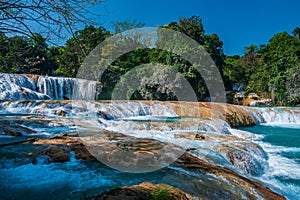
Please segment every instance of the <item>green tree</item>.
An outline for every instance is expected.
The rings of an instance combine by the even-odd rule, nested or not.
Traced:
[[[56,61],[60,67],[55,71],[57,75],[62,75],[70,77],[75,77],[79,68],[86,57],[94,48],[111,35],[105,28],[101,26],[97,28],[93,26],[89,26],[80,31],[75,32],[75,37],[68,40],[65,47],[61,47],[55,50],[59,53],[59,56],[56,56]]]
[[[292,32],[295,38],[299,40],[300,40],[300,28],[298,27],[297,27],[292,31],[294,32]]]
[[[277,104],[282,105],[286,104],[289,101],[287,83],[292,72],[293,75],[293,69],[299,64],[300,48],[300,42],[297,36],[297,29],[295,29],[293,37],[286,32],[276,34],[272,37],[268,44],[260,46],[258,50],[254,51],[254,56],[249,57],[247,62],[252,66],[252,74],[249,83],[248,88],[248,92],[256,92],[262,96],[267,97],[272,97]],[[248,52],[251,55],[254,50],[250,48]],[[288,84],[289,88],[292,85]]]
[[[289,68],[286,75],[287,79],[286,83],[287,97],[289,102],[293,105],[299,105],[300,103],[300,66],[299,64],[291,68]]]
[[[225,66],[223,69],[224,79],[225,85],[227,88],[227,90],[231,90],[233,84],[236,83],[245,83],[246,81],[245,72],[245,68],[241,65],[240,60],[239,62],[240,57],[239,55],[235,55],[233,56],[227,56],[225,59]]]
[[[225,57],[223,51],[223,43],[220,39],[216,34],[207,35],[204,31],[204,26],[200,17],[198,16],[193,16],[188,18],[180,18],[178,22],[172,22],[167,25],[164,25],[163,28],[171,29],[183,33],[191,38],[203,46],[217,66],[221,74],[223,74],[224,61]],[[209,95],[207,87],[205,82],[203,78],[196,69],[196,66],[193,66],[189,63],[178,56],[171,53],[161,53],[155,52],[161,58],[155,59],[165,64],[170,65],[179,72],[183,74],[184,76],[189,82],[194,89],[197,95],[199,100],[205,100]],[[205,76],[208,80],[221,81],[223,80],[215,80],[215,75],[211,73],[209,69],[204,69],[205,73]],[[162,41],[166,41],[166,38],[158,38]],[[184,51],[184,47],[180,47],[183,51]],[[170,44],[171,47],[175,45]]]
[[[42,74],[48,73],[52,70],[48,67],[52,65],[49,58],[47,53],[48,49],[45,38],[43,38],[40,34],[36,34],[28,38],[29,37],[20,36],[6,37],[3,33],[0,38],[1,48],[0,52],[1,58],[0,56],[1,71],[9,73],[38,73]]]

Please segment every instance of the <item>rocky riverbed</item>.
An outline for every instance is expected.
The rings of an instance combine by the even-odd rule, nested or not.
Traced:
[[[5,179],[1,180],[2,189],[0,197],[11,199],[26,197],[33,199],[41,197],[45,192],[50,193],[46,198],[56,198],[60,199],[71,198],[79,199],[84,198],[94,198],[115,197],[117,191],[124,195],[129,189],[134,192],[127,195],[138,194],[151,195],[151,191],[157,187],[150,184],[129,187],[147,181],[155,184],[164,183],[182,190],[175,189],[174,198],[243,199],[286,199],[274,191],[276,187],[263,183],[259,178],[268,166],[268,156],[260,146],[252,141],[253,135],[231,128],[239,126],[249,126],[255,124],[256,120],[251,113],[242,107],[215,103],[159,102],[93,102],[49,101],[37,101],[1,102],[1,109],[2,114],[0,119],[1,131],[0,146],[1,168],[0,173]],[[94,113],[89,112],[92,107]],[[28,179],[31,181],[28,186]]]

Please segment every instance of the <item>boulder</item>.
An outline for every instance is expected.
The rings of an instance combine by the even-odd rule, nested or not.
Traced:
[[[47,157],[47,163],[55,162],[59,162],[61,163],[65,162],[70,161],[70,148],[65,144],[59,144],[57,145],[49,145],[47,146],[43,145],[35,150],[33,153],[33,154],[35,158],[33,162],[36,163],[39,158],[42,157]]]
[[[107,199],[114,200],[118,200],[122,199],[127,200],[147,200],[151,199],[168,200],[190,200],[194,199],[192,196],[176,188],[166,184],[153,184],[149,182],[144,182],[138,185],[128,186],[121,188],[112,190],[108,192],[94,197],[88,198],[88,200],[102,200]]]

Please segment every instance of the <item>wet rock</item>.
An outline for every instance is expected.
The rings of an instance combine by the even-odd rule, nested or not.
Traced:
[[[80,160],[93,161],[97,161],[86,148],[80,139],[76,137],[60,136],[50,139],[41,139],[34,142],[34,144],[51,145],[58,146],[56,145],[66,144],[69,148],[70,151],[74,151],[75,153],[75,158]]]
[[[244,107],[229,104],[221,103],[194,102],[165,102],[164,104],[171,106],[179,116],[186,116],[199,117],[203,119],[220,119],[225,121],[229,123],[231,127],[251,126],[255,125],[255,119],[247,112],[242,108]]]
[[[56,113],[57,115],[65,117],[67,114],[64,110],[58,110]]]
[[[65,144],[69,146],[71,151],[75,151],[75,158],[90,161],[96,161],[98,160],[111,166],[116,168],[120,168],[136,170],[146,169],[154,166],[158,166],[164,163],[171,163],[176,160],[176,156],[178,157],[185,151],[182,149],[175,145],[166,143],[156,140],[130,137],[119,133],[103,130],[102,135],[98,132],[94,135],[86,137],[82,136],[80,139],[76,138],[71,138],[64,136],[46,140],[38,140],[33,144],[40,144],[57,145],[52,148],[59,147],[58,144]],[[39,153],[39,155],[49,154],[48,152],[46,153]],[[51,157],[52,153],[48,156]]]
[[[205,138],[204,134],[198,133],[189,132],[187,133],[183,133],[177,134],[173,137],[178,138],[182,138],[192,140],[205,140]]]
[[[5,143],[5,145],[1,146],[0,151],[0,167],[3,168],[9,168],[16,167],[22,165],[28,164],[33,162],[34,158],[32,157],[32,153],[36,148],[36,146],[32,144],[32,143],[29,139],[29,142],[26,138],[20,137],[16,137],[17,139],[13,138],[13,140]]]
[[[104,131],[101,133],[98,132],[88,137],[80,137],[83,143],[91,154],[100,161],[116,169],[122,169],[126,171],[138,172],[153,171],[151,170],[162,168],[175,161],[185,150],[173,144],[161,142],[161,141],[151,139],[130,137],[119,133],[108,131]]]
[[[255,125],[255,121],[251,115],[240,106],[223,103],[194,102],[167,101],[165,102],[159,102],[160,105],[164,105],[175,111],[177,115],[183,117],[187,116],[192,117],[197,117],[203,119],[219,119],[223,120],[227,122],[233,127],[246,126],[250,126]],[[48,112],[50,107],[55,110],[55,109],[59,110],[58,114],[64,114],[59,111],[63,107],[65,113],[70,113],[72,110],[78,112],[85,112],[87,108],[85,104],[79,101],[72,101],[64,100],[60,101],[54,100],[44,100],[39,102],[25,101],[21,101],[17,102],[18,106],[21,106],[30,110],[31,113],[44,114]],[[101,116],[105,119],[114,119],[115,117],[113,113],[114,109],[109,107],[105,111],[101,110],[97,111],[99,116]],[[144,101],[139,101],[139,103],[147,104],[153,107],[156,102]],[[14,104],[14,102],[8,102],[4,107]],[[102,104],[111,103],[109,102],[101,102]],[[40,109],[35,109],[38,107]],[[123,101],[119,101],[120,103]]]
[[[193,151],[200,150],[198,148],[187,148],[186,151]]]
[[[109,114],[103,111],[99,110],[98,113],[98,115],[102,117],[102,118],[106,120],[110,120],[114,118],[113,117],[109,115]]]
[[[70,161],[70,148],[65,144],[58,144],[60,145],[56,145],[42,146],[34,151],[33,154],[35,158],[34,163],[35,163],[37,159],[41,156],[46,156],[50,159],[48,159],[48,163],[55,162],[61,162],[61,163],[65,162]]]
[[[103,130],[98,132],[92,133],[89,132],[89,135],[82,136],[80,138],[71,138],[64,136],[46,140],[37,140],[34,144],[50,145],[50,147],[54,149],[51,151],[43,149],[38,155],[47,155],[50,157],[56,158],[56,161],[60,159],[60,155],[67,152],[61,150],[61,144],[67,145],[70,149],[70,150],[75,152],[75,158],[90,161],[94,161],[98,160],[114,168],[137,172],[140,170],[144,171],[148,171],[153,168],[162,168],[173,162],[181,155],[185,152],[185,150],[173,144],[167,143],[152,139],[138,138],[127,136],[120,133]],[[57,152],[52,153],[56,147],[57,148]],[[63,162],[64,158],[60,160]]]
[[[195,196],[201,199],[210,199],[221,198],[223,197],[227,199],[257,199],[282,200],[286,199],[286,198],[274,192],[260,183],[250,180],[243,176],[229,169],[218,166],[207,162],[189,154],[185,153],[172,165],[199,174],[199,176],[209,176],[210,173],[217,177],[223,177],[218,180],[211,183],[207,182],[204,185],[203,190],[196,189],[198,194],[195,194]],[[225,182],[221,183],[223,179]],[[213,195],[217,194],[217,196]]]
[[[185,187],[185,184],[189,185],[189,183],[182,183],[181,187],[191,195],[204,199],[213,199],[223,197],[227,199],[243,199],[241,198],[254,199],[260,198],[267,199],[283,199],[285,198],[275,193],[261,184],[250,180],[239,174],[231,170],[204,161],[185,152],[180,158],[171,165],[181,170],[186,170],[186,174],[194,173],[193,177],[195,177],[193,185],[195,188]],[[95,145],[97,152],[103,156],[101,161],[109,161],[114,162],[119,165],[123,165],[125,169],[129,168],[134,169],[136,163],[140,167],[147,167],[153,164],[153,158],[162,159],[160,156],[164,155],[170,162],[172,154],[165,155],[178,147],[169,144],[170,148],[164,149],[168,144],[159,141],[148,139],[129,137],[122,134],[109,131],[101,132],[105,138],[93,138],[91,134],[84,139],[90,139],[90,144]],[[17,161],[18,165],[34,162],[35,163],[65,162],[70,160],[70,150],[74,151],[76,158],[91,161],[97,161],[93,156],[97,157],[95,152],[90,153],[85,147],[87,140],[80,140],[84,137],[79,138],[73,137],[63,136],[44,140],[41,139],[31,142],[8,146],[0,148],[1,164],[2,167],[7,167]],[[135,198],[131,196],[137,196],[141,194],[131,190],[127,190],[123,195],[128,194],[130,198]],[[179,193],[174,192],[179,196],[174,195],[174,199],[186,198]],[[120,192],[114,192],[112,197]],[[100,195],[96,198],[105,198]],[[127,152],[124,157],[123,151]],[[126,199],[128,197],[120,196]]]
[[[201,140],[205,140],[205,136],[201,134],[197,133],[195,136],[195,138]]]
[[[226,135],[215,133],[197,133],[189,132],[185,133],[176,134],[174,138],[182,138],[195,141],[199,140],[203,140],[204,137],[205,142],[201,143],[193,143],[193,145],[197,145],[198,149],[193,146],[190,147],[192,148],[187,150],[192,151],[198,155],[205,151],[205,149],[209,148],[210,152],[214,152],[214,155],[218,155],[225,159],[217,160],[211,160],[207,155],[205,159],[215,163],[224,164],[223,162],[229,161],[231,164],[240,169],[247,174],[257,176],[262,174],[268,166],[268,162],[267,161],[268,157],[266,152],[258,145],[254,143],[232,135]]]
[[[77,138],[70,137],[64,136],[59,136],[49,139],[39,139],[34,142],[34,144],[51,144],[49,145],[54,144],[69,144],[67,145],[74,143],[80,143],[79,139]]]
[[[33,130],[24,126],[13,121],[0,121],[0,130],[1,134],[13,136],[19,136],[31,134],[35,134],[37,132]]]
[[[91,154],[86,148],[83,144],[78,143],[74,143],[70,145],[71,150],[75,152],[75,158],[80,160],[81,158],[81,160],[92,161],[97,161],[97,159],[91,155]]]
[[[264,171],[264,167],[262,163],[258,161],[259,160],[252,155],[243,151],[237,150],[231,150],[227,152],[227,156],[232,164],[237,167],[241,169],[247,173],[256,176],[261,175]]]
[[[101,194],[101,195],[89,198],[87,199],[92,200],[102,200],[107,199],[114,200],[118,200],[122,199],[127,200],[140,200],[159,199],[164,200],[162,199],[175,200],[190,200],[194,199],[192,196],[176,188],[166,184],[153,184],[149,182],[144,182],[140,184],[132,186],[127,186],[119,189],[115,189],[106,193]]]
[[[224,156],[230,163],[236,167],[240,168],[242,170],[247,174],[249,174],[257,176],[262,174],[268,166],[268,162],[267,161],[268,157],[266,152],[259,145],[254,143],[232,135],[223,135],[212,133],[205,133],[206,141],[210,142],[214,142],[214,145],[212,149]]]

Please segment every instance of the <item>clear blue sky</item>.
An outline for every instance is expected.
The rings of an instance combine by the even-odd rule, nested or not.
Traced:
[[[284,31],[291,33],[296,26],[300,27],[300,0],[256,0],[247,1],[239,0],[216,0],[212,1],[208,0],[183,0],[181,1],[171,0],[105,0],[107,1],[96,9],[103,17],[98,20],[100,24],[109,29],[112,21],[134,20],[138,22],[144,22],[148,26],[156,26],[166,24],[170,22],[175,21],[180,17],[189,17],[193,15],[201,16],[207,34],[217,33],[224,43],[224,51],[226,55],[239,54],[243,54],[244,47],[253,44],[259,45],[267,43],[270,38],[276,33]]]

